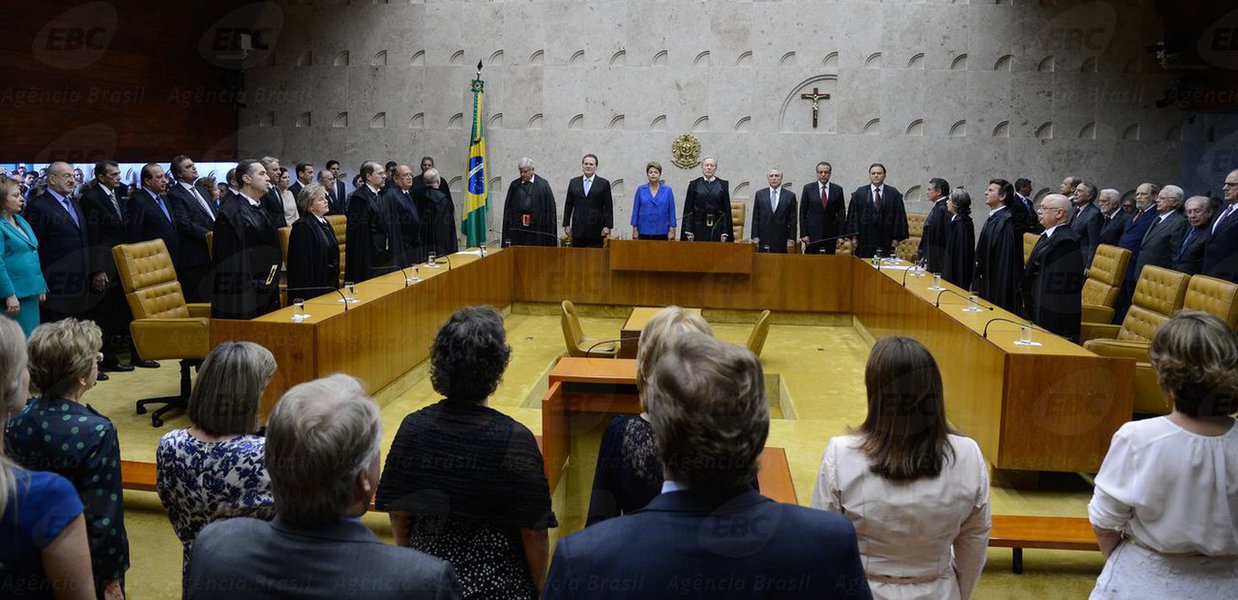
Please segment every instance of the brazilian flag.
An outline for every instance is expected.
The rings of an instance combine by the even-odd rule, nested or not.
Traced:
[[[482,116],[482,103],[484,92],[484,82],[480,79],[481,63],[478,63],[478,77],[471,82],[474,101],[466,183],[467,187],[462,218],[462,232],[466,238],[466,247],[478,247],[486,242],[487,230],[488,196],[486,170],[486,152]]]

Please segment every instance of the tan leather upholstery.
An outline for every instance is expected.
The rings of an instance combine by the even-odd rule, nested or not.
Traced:
[[[742,201],[731,201],[731,212],[733,229],[731,241],[737,241],[744,240],[744,232],[746,221],[746,204]]]
[[[346,230],[347,218],[343,215],[330,215],[325,217],[328,222],[331,226],[337,242],[339,246],[340,274],[340,280],[339,285],[343,286],[346,261],[345,263],[346,243]]]
[[[1131,255],[1131,251],[1115,246],[1103,244],[1098,246],[1091,265],[1087,271],[1087,278],[1082,289],[1082,303],[1083,323],[1112,323],[1116,302],[1127,266]]]
[[[755,325],[746,343],[746,347],[752,352],[759,357],[761,353],[767,337],[768,333],[771,311],[767,310],[763,310],[759,316]]]
[[[131,324],[131,332],[140,355],[146,359],[203,359],[209,350],[209,318],[193,316],[189,307],[194,306],[193,313],[209,315],[209,305],[190,305],[186,303],[169,254],[163,241],[158,239],[140,243],[116,245],[112,250],[127,301],[134,318]]]
[[[208,252],[213,258],[213,231],[208,231],[206,234],[206,243],[208,247]]]
[[[1039,235],[1037,234],[1024,232],[1023,237],[1023,261],[1025,266],[1030,255],[1039,239]]]
[[[1184,309],[1204,311],[1218,317],[1227,323],[1231,329],[1238,328],[1238,283],[1231,282],[1201,275],[1195,275],[1190,278],[1183,304]]]
[[[561,326],[569,356],[576,357],[615,358],[618,354],[619,348],[618,344],[613,342],[598,344],[599,340],[585,337],[572,302],[566,300],[561,303],[562,312],[561,317]]]
[[[927,214],[907,214],[908,221],[909,237],[908,239],[900,241],[895,248],[895,254],[897,257],[910,262],[914,262],[919,250],[919,245],[923,235],[923,231],[927,217]]]

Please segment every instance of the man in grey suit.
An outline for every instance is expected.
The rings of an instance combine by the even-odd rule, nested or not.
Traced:
[[[1177,271],[1191,275],[1201,273],[1206,247],[1211,237],[1211,221],[1213,214],[1211,202],[1207,196],[1193,196],[1184,203],[1185,213],[1190,226],[1179,249],[1175,255],[1172,268]]]
[[[1070,222],[1070,227],[1077,235],[1079,242],[1085,269],[1089,266],[1098,244],[1102,228],[1104,224],[1104,217],[1101,211],[1094,203],[1096,196],[1096,186],[1090,182],[1082,181],[1075,186],[1074,203],[1077,209],[1076,215]]]
[[[378,406],[366,396],[356,378],[338,374],[292,387],[275,406],[268,421],[265,453],[277,517],[271,522],[242,517],[215,522],[202,530],[194,545],[184,595],[189,600],[215,598],[420,598],[453,599],[462,597],[458,582],[450,564],[415,550],[384,543],[360,521],[378,484],[381,433]]]
[[[760,252],[786,253],[789,241],[796,240],[798,210],[794,191],[781,188],[782,176],[782,169],[772,168],[767,173],[768,187],[756,192],[754,201],[753,218],[750,237]]]
[[[1180,211],[1184,198],[1184,192],[1180,187],[1173,185],[1166,185],[1159,191],[1156,201],[1157,214],[1142,240],[1135,272],[1136,282],[1145,265],[1153,265],[1166,268],[1172,268],[1174,258],[1181,247],[1189,226],[1187,219]]]

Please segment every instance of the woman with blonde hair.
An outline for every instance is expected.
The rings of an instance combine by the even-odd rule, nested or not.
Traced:
[[[1097,477],[1088,513],[1106,562],[1090,598],[1231,598],[1238,589],[1238,429],[1232,416],[1238,409],[1238,336],[1223,321],[1205,312],[1181,310],[1159,327],[1153,337],[1149,355],[1159,383],[1172,402],[1173,411],[1166,416],[1125,423],[1115,434]]]
[[[987,467],[977,443],[952,431],[945,416],[941,376],[934,358],[922,344],[909,337],[886,337],[875,343],[866,366],[867,418],[852,434],[831,438],[824,454],[811,506],[846,515],[855,525],[863,565],[874,598],[970,599],[984,566],[991,523]]]
[[[6,315],[20,324],[26,338],[40,322],[39,302],[44,299],[47,288],[41,269],[38,253],[38,241],[31,227],[21,215],[25,202],[17,182],[0,178],[0,298],[4,298]]]

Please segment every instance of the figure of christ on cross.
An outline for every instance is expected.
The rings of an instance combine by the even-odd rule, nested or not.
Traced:
[[[811,93],[805,93],[801,94],[801,99],[810,100],[812,103],[812,128],[818,128],[819,100],[826,100],[830,99],[830,94],[826,93],[827,94],[820,93],[818,88],[814,87]]]

